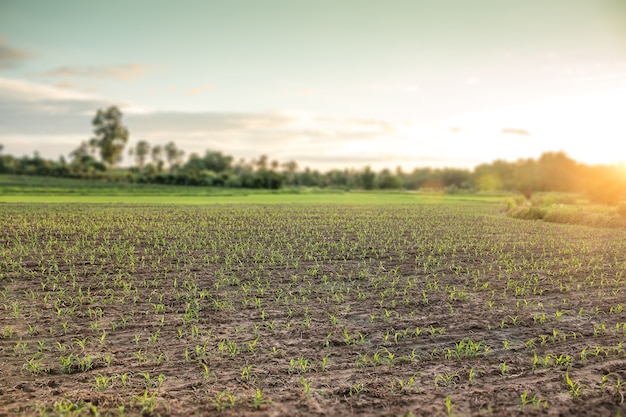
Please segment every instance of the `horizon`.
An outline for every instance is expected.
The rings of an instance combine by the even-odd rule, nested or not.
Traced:
[[[189,1],[179,4],[164,2],[109,2],[105,5],[66,0],[47,4],[6,0],[0,4],[0,139],[6,153],[18,156],[38,153],[49,160],[67,155],[92,136],[91,120],[98,109],[117,104],[131,135],[127,148],[144,139],[153,145],[174,141],[180,149],[202,155],[209,149],[248,160],[264,155],[281,162],[296,161],[300,169],[307,167],[324,172],[333,169],[380,169],[449,168],[472,169],[483,163],[539,157],[542,153],[562,151],[578,162],[591,165],[626,163],[626,130],[621,109],[626,108],[626,4],[613,0],[588,1],[530,1],[520,5],[481,0],[468,7],[466,2],[393,1],[385,4],[367,1],[328,2],[238,1],[226,3]],[[102,21],[114,30],[98,30]]]
[[[598,163],[588,163],[574,159],[568,154],[562,150],[554,151],[544,151],[537,157],[522,157],[515,159],[496,158],[473,166],[428,165],[416,166],[410,169],[406,169],[401,166],[386,166],[374,167],[369,164],[358,166],[334,166],[324,169],[300,165],[297,160],[281,161],[264,154],[256,158],[237,158],[218,149],[208,149],[204,152],[187,152],[183,149],[177,148],[179,151],[183,151],[180,168],[193,158],[203,159],[210,152],[215,152],[231,159],[231,168],[246,166],[252,167],[254,172],[259,169],[255,166],[261,158],[265,158],[269,171],[286,172],[290,169],[287,165],[295,162],[295,172],[302,173],[308,170],[322,174],[326,174],[337,171],[355,173],[364,172],[368,169],[377,174],[387,171],[395,175],[408,175],[420,171],[429,170],[435,172],[448,171],[465,171],[472,174],[478,169],[485,166],[493,166],[498,163],[513,165],[530,161],[538,162],[546,155],[561,155],[579,166],[596,167],[605,167],[618,169],[626,179],[626,162]],[[90,149],[95,160],[104,163],[108,170],[123,171],[140,167],[135,155],[135,148],[125,147],[120,161],[113,166],[108,166],[99,155],[99,149],[95,148]],[[38,157],[54,163],[68,163],[72,156],[64,155],[59,155],[58,159],[47,157],[35,149],[32,155],[14,155],[6,152],[0,146],[0,156],[6,155],[16,159],[23,158],[33,158]],[[148,153],[142,166],[146,167],[156,164]],[[162,155],[159,160],[169,169],[166,159]],[[277,163],[276,168],[272,167],[273,163]],[[85,141],[83,145],[89,145]]]

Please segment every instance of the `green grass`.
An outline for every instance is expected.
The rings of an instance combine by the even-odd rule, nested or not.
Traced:
[[[5,195],[71,195],[86,196],[95,195],[118,196],[136,195],[145,196],[173,195],[182,196],[238,195],[245,194],[245,190],[212,187],[176,186],[172,185],[144,184],[121,182],[111,182],[103,180],[95,180],[16,175],[0,175],[0,194]]]
[[[138,196],[128,195],[64,195],[60,194],[48,195],[0,195],[0,203],[94,203],[145,204],[300,204],[371,204],[375,205],[412,203],[429,204],[459,204],[465,202],[485,202],[497,204],[501,199],[492,197],[465,197],[411,193],[352,192],[339,194],[334,193],[284,194],[253,193],[249,194],[230,195],[195,196],[167,195]]]
[[[308,188],[287,188],[280,190],[259,190],[146,184],[114,183],[98,180],[93,181],[74,179],[28,176],[0,175],[0,203],[110,203],[133,204],[321,204],[387,204],[420,203],[425,204],[460,203],[471,201],[498,203],[502,201],[502,196],[494,195],[463,194],[451,195],[403,191],[356,191],[348,192],[340,190]]]

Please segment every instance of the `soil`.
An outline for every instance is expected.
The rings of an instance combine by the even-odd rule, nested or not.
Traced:
[[[504,217],[493,205],[469,204],[462,205],[394,206],[227,206],[189,207],[77,205],[3,205],[0,218],[0,415],[140,415],[360,415],[369,416],[492,415],[607,416],[625,412],[626,352],[623,347],[626,331],[625,295],[626,237],[625,231],[524,221]]]

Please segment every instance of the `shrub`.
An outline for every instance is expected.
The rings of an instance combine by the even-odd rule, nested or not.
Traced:
[[[516,212],[513,217],[528,220],[537,220],[544,219],[547,213],[547,209],[541,207],[531,206],[527,206]]]

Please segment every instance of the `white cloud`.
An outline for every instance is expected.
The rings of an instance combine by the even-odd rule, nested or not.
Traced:
[[[132,80],[143,76],[146,72],[148,67],[142,64],[135,64],[130,64],[114,66],[93,66],[77,67],[67,66],[56,68],[52,70],[34,75],[43,78],[72,78],[76,77],[100,79],[112,79],[122,81]]]
[[[44,100],[89,100],[94,98],[93,95],[82,93],[75,90],[69,89],[70,85],[66,85],[62,87],[56,86],[52,86],[19,80],[0,77],[0,100],[9,100],[33,102]]]
[[[333,161],[341,167],[357,161],[373,165],[377,159],[381,148],[388,146],[388,139],[396,133],[395,124],[382,120],[330,117],[301,111],[235,112],[195,112],[153,111],[126,103],[118,104],[124,113],[124,121],[131,133],[131,142],[144,139],[156,144],[172,140],[189,153],[193,152],[202,153],[207,149],[219,150],[237,157],[252,158],[264,154],[280,160],[295,160],[303,166],[323,167],[322,160]],[[91,135],[91,118],[97,109],[113,104],[100,97],[71,90],[71,86],[57,87],[21,81],[0,78],[0,142],[5,143],[6,151],[18,154],[30,154],[37,149],[45,157],[57,157],[59,153],[67,154]],[[373,143],[368,149],[350,154],[349,148],[368,142]],[[339,164],[338,158],[346,160]]]
[[[83,133],[88,135],[91,118],[99,108],[117,105],[123,108],[129,103],[116,103],[95,95],[77,91],[70,88],[65,88],[0,77],[0,140],[6,135],[70,135]]]

